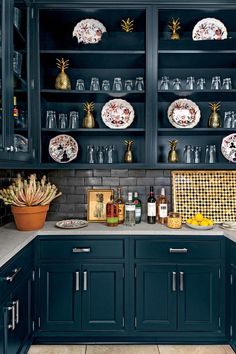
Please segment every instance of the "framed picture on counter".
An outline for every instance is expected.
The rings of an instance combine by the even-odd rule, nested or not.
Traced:
[[[106,205],[110,198],[112,191],[113,190],[107,190],[93,189],[87,191],[87,201],[88,205],[87,216],[87,221],[90,222],[101,222],[106,221]]]

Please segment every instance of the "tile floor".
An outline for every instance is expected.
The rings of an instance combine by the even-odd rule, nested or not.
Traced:
[[[227,345],[32,345],[28,353],[29,354],[234,354],[234,351]]]

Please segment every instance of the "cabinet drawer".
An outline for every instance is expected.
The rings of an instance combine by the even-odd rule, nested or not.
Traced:
[[[181,240],[177,241],[173,240],[136,240],[135,247],[135,258],[160,259],[168,259],[168,261],[182,260],[189,259],[216,259],[222,257],[221,250],[221,245],[220,241],[187,241]]]
[[[15,256],[5,265],[0,269],[0,298],[2,299],[7,293],[11,291],[20,280],[24,278],[25,275],[29,272],[30,268],[33,264],[33,245],[31,244],[27,246]]]
[[[71,240],[63,241],[59,240],[55,241],[40,241],[40,260],[68,260],[73,261],[86,258],[86,259],[97,258],[124,258],[124,240],[91,240]]]

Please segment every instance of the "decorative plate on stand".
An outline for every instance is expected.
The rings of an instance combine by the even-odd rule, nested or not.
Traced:
[[[77,37],[78,41],[78,43],[89,44],[94,44],[98,43],[101,39],[103,34],[106,30],[105,26],[99,21],[95,19],[84,19],[77,23],[77,24],[74,28],[73,33],[73,37]]]
[[[70,136],[65,134],[61,134],[56,136],[50,140],[49,147],[49,153],[53,160],[60,163],[68,163],[76,158],[79,150],[78,145],[76,141],[73,137]]]
[[[192,39],[197,41],[200,40],[222,40],[227,39],[228,34],[225,26],[220,20],[213,18],[205,18],[201,20],[194,26],[192,33]]]
[[[124,129],[131,125],[134,119],[135,114],[133,108],[131,104],[125,100],[121,99],[114,99],[109,101],[103,106],[101,114],[102,118],[103,121],[105,125],[112,129]]]
[[[236,135],[235,133],[229,135],[224,138],[223,138],[221,146],[221,151],[224,157],[228,160],[234,163],[236,163]]]
[[[178,99],[171,103],[171,105],[169,106],[167,114],[168,114],[168,118],[170,122],[174,127],[179,128],[192,128],[197,125],[201,117],[200,110],[196,103],[188,99]]]

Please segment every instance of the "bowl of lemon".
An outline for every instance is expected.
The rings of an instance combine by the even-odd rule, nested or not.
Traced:
[[[197,213],[192,217],[186,220],[186,225],[191,228],[193,229],[202,230],[208,230],[213,228],[214,226],[214,222],[210,219],[206,217],[201,213]]]

